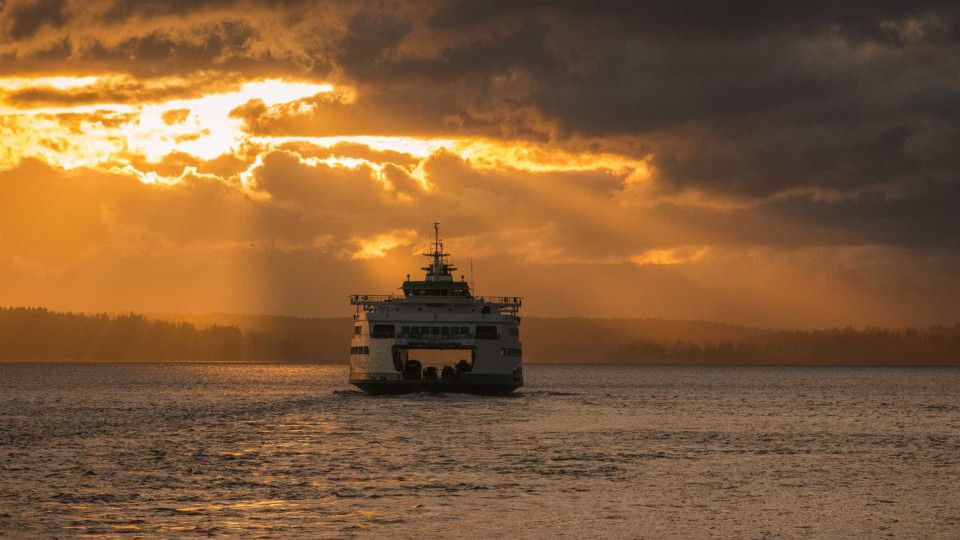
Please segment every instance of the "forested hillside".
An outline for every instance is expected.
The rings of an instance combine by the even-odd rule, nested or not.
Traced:
[[[907,365],[960,365],[960,325],[919,329],[834,329],[811,331],[768,330],[701,321],[524,318],[521,329],[524,359],[528,363],[709,364],[844,364]],[[39,308],[0,308],[0,361],[265,361],[347,363],[353,319],[221,314],[192,315],[178,314],[118,315],[61,313]]]
[[[109,316],[105,314],[94,315],[54,312],[41,308],[0,308],[0,360],[7,361],[179,361],[222,360],[227,361],[272,360],[303,360],[306,356],[297,344],[254,331],[243,332],[235,326],[223,326],[213,325],[200,329],[189,323],[152,320],[137,314]]]

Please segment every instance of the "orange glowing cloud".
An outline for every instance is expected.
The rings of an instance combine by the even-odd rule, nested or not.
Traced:
[[[416,231],[412,229],[400,229],[368,238],[354,238],[353,242],[358,245],[358,250],[350,255],[350,259],[355,260],[361,260],[386,257],[389,251],[398,247],[409,246],[418,240],[418,235]]]
[[[336,137],[253,136],[245,131],[243,119],[234,113],[251,102],[297,113],[309,105],[304,98],[335,91],[332,85],[274,79],[221,81],[205,73],[195,84],[209,87],[208,93],[197,96],[197,88],[188,89],[190,81],[175,77],[144,81],[114,74],[72,77],[0,77],[0,132],[8,143],[0,151],[0,168],[10,168],[25,158],[37,158],[66,170],[82,167],[130,173],[147,183],[176,183],[186,176],[201,174],[195,165],[163,173],[153,167],[175,153],[208,162],[224,155],[237,155],[249,165],[235,179],[246,186],[267,151],[296,144],[331,149],[348,144],[361,146],[375,152],[409,156],[414,165],[402,166],[405,175],[425,192],[433,187],[422,167],[422,161],[443,150],[459,157],[476,170],[511,170],[538,173],[606,170],[619,175],[647,175],[646,161],[605,152],[576,152],[530,142],[461,137],[457,138],[364,135]],[[322,157],[303,156],[302,163],[314,166],[322,164],[347,168],[370,167],[388,192],[394,187],[384,163],[361,157],[333,153]],[[99,102],[95,98],[99,94],[117,99]],[[351,95],[352,89],[337,89],[338,94]],[[409,201],[410,194],[398,194],[399,200]]]
[[[241,121],[230,116],[231,111],[254,98],[273,105],[332,90],[330,85],[272,79],[240,82],[235,89],[187,99],[172,99],[156,103],[89,103],[34,106],[11,102],[15,93],[25,89],[51,87],[61,90],[75,90],[94,87],[118,76],[106,75],[102,77],[12,78],[0,79],[0,111],[4,118],[0,128],[7,144],[0,155],[0,167],[11,167],[25,157],[36,157],[62,168],[100,167],[106,164],[129,164],[131,155],[142,156],[147,162],[156,162],[172,152],[181,152],[202,159],[210,159],[236,151],[246,140]]]
[[[651,249],[630,257],[632,263],[640,266],[653,265],[657,266],[662,265],[669,265],[686,264],[696,262],[704,258],[710,251],[710,246],[685,246],[681,247],[664,249]]]

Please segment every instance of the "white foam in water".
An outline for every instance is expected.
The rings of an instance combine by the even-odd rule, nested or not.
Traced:
[[[346,385],[346,367],[221,364],[0,365],[0,534],[29,537],[81,534],[110,536],[128,532],[155,535],[302,536],[369,534],[408,537],[705,537],[817,536],[822,537],[951,537],[960,529],[960,368],[634,367],[525,366],[527,385],[512,397],[438,396],[366,397]]]

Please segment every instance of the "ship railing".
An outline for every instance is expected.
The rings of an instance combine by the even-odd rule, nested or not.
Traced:
[[[362,295],[358,294],[350,296],[351,305],[360,305],[384,303],[397,299],[404,298],[401,296],[389,294],[387,295]]]
[[[402,298],[402,296],[392,295],[362,295],[359,294],[350,296],[350,305],[362,306],[365,312],[379,312],[388,311],[391,302]]]
[[[389,308],[391,302],[404,299],[404,296],[391,294],[385,295],[362,295],[358,294],[349,296],[351,305],[363,306],[365,311],[381,311]],[[502,313],[515,315],[519,310],[522,305],[523,298],[514,296],[481,296],[464,300],[478,301],[485,305],[497,308]],[[451,301],[454,297],[445,297],[443,301],[447,302]],[[423,297],[418,297],[418,299],[423,299]]]
[[[479,298],[482,303],[489,306],[498,308],[499,312],[512,315],[516,315],[522,305],[523,299],[522,297],[509,296],[484,296]]]

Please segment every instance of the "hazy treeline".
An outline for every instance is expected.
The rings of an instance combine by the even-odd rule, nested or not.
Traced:
[[[255,360],[301,360],[305,355],[297,344],[255,331],[242,332],[238,327],[213,325],[200,329],[189,323],[152,320],[137,314],[109,316],[105,314],[91,315],[55,312],[40,308],[0,308],[0,361],[176,361],[219,360],[232,361]]]
[[[353,319],[349,317],[325,318],[317,318],[286,316],[215,313],[203,314],[148,313],[146,316],[154,319],[184,321],[192,324],[198,328],[203,328],[216,325],[238,327],[243,333],[254,332],[271,336],[282,341],[296,344],[305,359],[312,362],[333,363],[346,363],[348,359],[351,339],[353,335]]]
[[[681,342],[695,344],[707,344],[728,341],[734,343],[757,340],[764,334],[763,330],[714,322],[641,319],[533,318],[524,317],[520,328],[525,361],[535,363],[580,363],[603,362],[608,352],[618,347],[645,340],[661,343]],[[346,362],[352,335],[353,319],[348,317],[334,318],[307,318],[271,315],[154,313],[147,316],[163,320],[183,320],[200,327],[218,324],[236,326],[244,331],[256,331],[298,344],[311,360],[334,363]]]
[[[524,318],[520,329],[525,363],[706,363],[940,365],[960,365],[960,325],[919,329],[842,329],[807,331],[766,330],[714,322],[636,319]],[[353,324],[352,318],[306,318],[283,316],[208,314],[89,315],[53,312],[40,308],[0,308],[0,361],[98,360],[102,361],[189,360],[234,360],[347,363]]]
[[[688,364],[692,363],[723,364],[741,363],[784,364],[925,365],[960,365],[960,325],[949,327],[932,327],[924,330],[912,329],[893,330],[875,329],[857,330],[850,328],[813,331],[773,331],[764,333],[755,341],[734,343],[727,341],[701,344],[685,342],[665,343],[641,341],[617,347],[609,351],[605,358],[607,363],[669,363]]]

